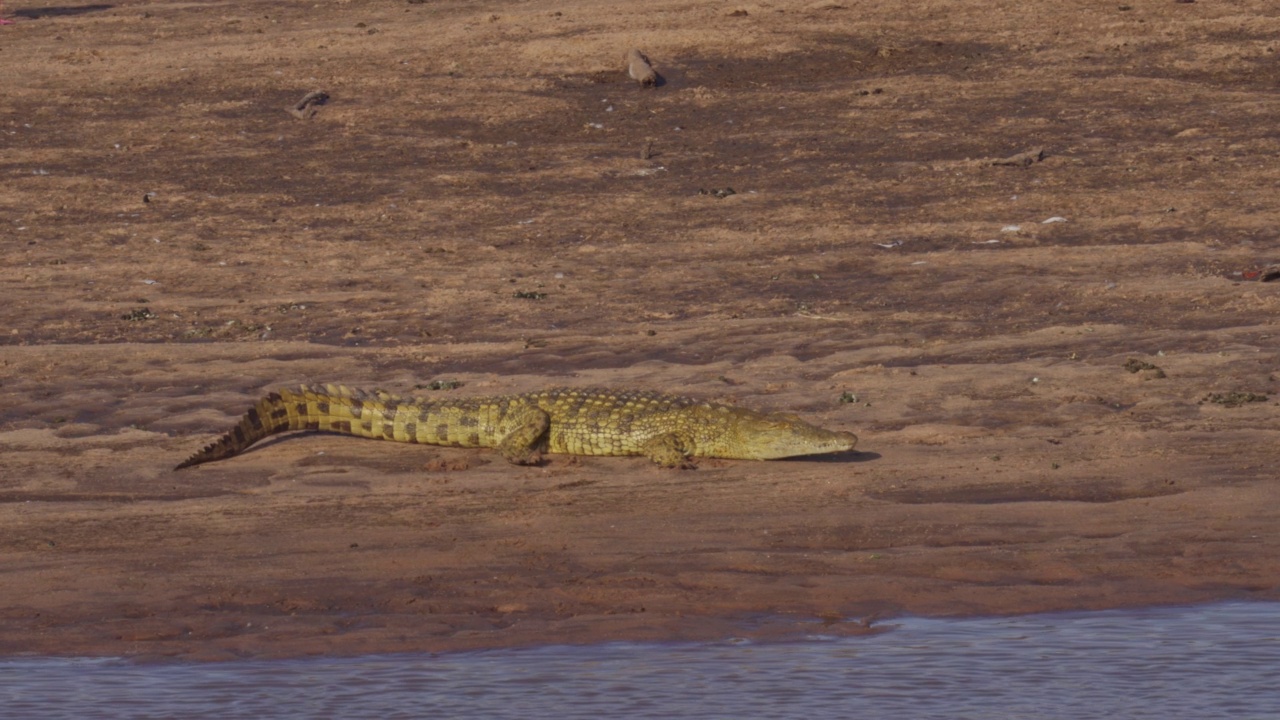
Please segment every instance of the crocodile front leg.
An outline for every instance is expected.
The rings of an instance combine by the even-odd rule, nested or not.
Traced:
[[[672,433],[652,437],[642,446],[640,452],[658,465],[670,468],[691,469],[696,467],[688,458],[683,444],[678,436]]]
[[[546,412],[538,408],[528,408],[512,419],[514,427],[499,443],[497,448],[508,462],[518,465],[536,465],[541,459],[541,448],[550,426],[550,417]]]

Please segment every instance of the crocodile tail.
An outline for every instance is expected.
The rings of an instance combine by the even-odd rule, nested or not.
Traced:
[[[296,393],[285,390],[271,393],[261,399],[245,413],[237,425],[215,442],[207,446],[177,466],[175,470],[234,456],[242,452],[256,442],[273,434],[298,429],[305,429],[305,425],[296,422],[300,417],[298,413],[289,411],[289,402],[298,400]]]
[[[384,438],[413,442],[417,441],[412,430],[406,434],[403,424],[397,429],[395,420],[399,406],[412,404],[412,400],[377,391],[371,392],[330,384],[306,386],[296,389],[283,389],[269,394],[257,402],[229,432],[176,467],[178,469],[235,456],[262,439],[277,433],[298,430],[327,431],[372,438]]]

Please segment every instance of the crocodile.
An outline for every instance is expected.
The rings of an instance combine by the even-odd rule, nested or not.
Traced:
[[[363,437],[447,446],[496,448],[509,462],[519,465],[538,464],[544,452],[593,456],[645,456],[663,467],[690,468],[690,457],[762,460],[848,451],[854,448],[858,438],[851,432],[825,430],[788,413],[768,413],[650,391],[560,388],[524,394],[432,401],[328,384],[277,390],[260,399],[230,431],[174,468],[179,469],[235,456],[269,435],[296,430],[327,431]]]

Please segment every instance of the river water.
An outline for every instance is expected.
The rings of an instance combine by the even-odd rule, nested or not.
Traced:
[[[0,717],[16,720],[55,718],[379,718],[751,718],[1036,719],[1280,719],[1280,603],[1221,603],[1201,606],[954,620],[907,618],[891,621],[894,630],[871,636],[833,639],[815,632],[795,641],[761,643],[730,641],[709,644],[625,643],[449,653],[210,663],[140,663],[108,659],[15,658],[0,660]]]

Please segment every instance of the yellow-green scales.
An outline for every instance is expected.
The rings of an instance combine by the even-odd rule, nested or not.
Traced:
[[[496,448],[511,462],[522,465],[537,462],[543,453],[602,456],[644,455],[662,466],[685,467],[690,457],[714,457],[736,459],[768,459],[851,450],[858,440],[852,433],[826,430],[784,413],[763,413],[737,407],[646,391],[560,388],[525,394],[431,401],[332,385],[317,385],[271,392],[248,411],[234,429],[177,467],[181,468],[234,456],[268,435],[294,430],[329,431],[363,437],[447,446]]]

